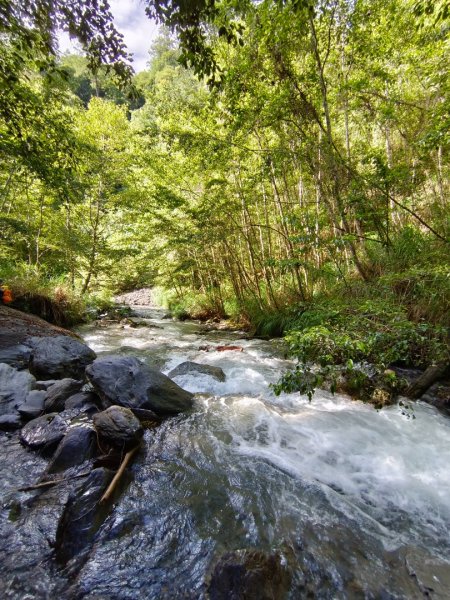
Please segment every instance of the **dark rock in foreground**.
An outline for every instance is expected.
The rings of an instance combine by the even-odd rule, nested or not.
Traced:
[[[61,416],[56,413],[50,413],[32,420],[23,427],[20,433],[20,439],[22,443],[34,449],[42,449],[47,450],[57,445],[65,434],[68,426],[66,422]]]
[[[92,426],[78,425],[79,426],[70,427],[58,446],[46,473],[54,473],[65,470],[71,467],[79,465],[95,456],[97,447],[96,440],[96,436]]]
[[[54,383],[47,391],[45,402],[45,410],[48,412],[60,412],[64,410],[66,400],[81,390],[83,383],[82,381],[69,378],[65,378]]]
[[[106,410],[93,416],[93,424],[99,436],[111,444],[126,449],[134,447],[141,441],[143,434],[143,429],[139,420],[135,417],[130,409],[118,406],[112,406]]]
[[[215,566],[208,589],[210,600],[238,600],[242,599],[251,600],[282,600],[287,598],[292,576],[282,562],[279,554],[267,555],[259,550],[237,550],[222,557]]]
[[[59,378],[64,377],[83,378],[85,367],[95,359],[96,353],[83,343],[71,337],[60,335],[60,336],[44,338],[30,338],[27,342],[32,348],[32,355],[30,363],[30,371],[38,377],[44,379]]]
[[[92,471],[85,481],[71,493],[63,514],[58,524],[55,547],[57,561],[65,565],[71,559],[76,558],[81,562],[85,553],[108,512],[108,508],[98,503],[114,474],[112,471],[103,468],[99,468]]]
[[[169,378],[172,378],[190,373],[196,373],[201,374],[208,375],[221,382],[224,382],[226,378],[224,371],[220,367],[216,367],[209,365],[197,363],[190,361],[185,361],[173,369],[168,375]]]
[[[15,412],[19,405],[25,403],[28,394],[34,386],[35,382],[35,378],[26,371],[19,371],[7,364],[1,362],[0,367],[0,414],[10,414]]]
[[[193,395],[180,387],[169,378],[155,369],[143,364],[137,359],[133,357],[115,356],[108,356],[97,359],[86,368],[86,375],[106,407],[114,404],[130,408],[136,408],[149,409],[161,416],[177,414],[191,408]]]

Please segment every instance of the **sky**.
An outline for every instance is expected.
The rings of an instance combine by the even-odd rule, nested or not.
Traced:
[[[109,0],[110,7],[113,14],[116,27],[124,36],[124,40],[129,52],[133,54],[133,66],[136,72],[144,70],[149,57],[148,52],[152,42],[158,34],[158,26],[146,16],[144,9],[144,4],[139,0]],[[60,51],[78,52],[76,43],[70,40],[69,35],[63,32],[58,35]]]

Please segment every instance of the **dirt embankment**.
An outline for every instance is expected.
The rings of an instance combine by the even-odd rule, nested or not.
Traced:
[[[27,338],[32,337],[47,337],[65,335],[78,338],[76,334],[65,329],[51,324],[35,315],[24,313],[6,306],[0,305],[0,349],[24,343]]]

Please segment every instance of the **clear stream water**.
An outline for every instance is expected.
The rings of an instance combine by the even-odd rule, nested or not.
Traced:
[[[380,410],[340,395],[318,391],[311,402],[297,393],[275,397],[269,386],[290,363],[284,359],[279,343],[243,338],[239,333],[207,332],[199,323],[162,321],[160,310],[144,309],[136,311],[150,326],[133,329],[85,327],[80,334],[97,353],[134,353],[147,363],[159,366],[166,373],[186,359],[221,367],[227,375],[223,384],[206,375],[190,374],[175,379],[179,385],[197,394],[192,413],[167,420],[160,428],[146,432],[146,453],[136,462],[132,483],[103,528],[103,534],[80,576],[80,589],[93,596],[125,598],[201,598],[212,566],[224,553],[245,548],[258,548],[268,552],[278,552],[293,574],[289,593],[291,598],[306,597],[307,592],[326,598],[406,598],[425,597],[450,598],[450,420],[431,406],[419,402]],[[213,350],[219,344],[241,345],[243,352]]]
[[[97,353],[133,354],[167,373],[185,359],[221,367],[227,376],[223,384],[206,375],[190,374],[175,379],[179,385],[197,394],[191,412],[166,420],[160,427],[146,431],[144,448],[133,464],[131,481],[103,524],[85,562],[68,587],[66,575],[52,567],[49,543],[55,523],[55,505],[63,503],[55,489],[39,496],[17,517],[22,524],[20,540],[13,521],[14,505],[11,500],[0,548],[0,558],[12,573],[5,596],[9,598],[90,598],[94,600],[155,599],[205,600],[214,567],[226,553],[255,548],[269,555],[276,555],[289,576],[283,598],[378,599],[450,598],[450,419],[421,401],[379,410],[346,397],[318,391],[311,402],[297,393],[275,397],[269,387],[291,363],[285,359],[279,341],[246,340],[244,334],[206,330],[200,323],[164,321],[158,309],[139,308],[136,314],[146,319],[147,326],[134,329],[113,325],[106,327],[84,326],[78,331]],[[6,458],[0,474],[6,487],[17,487],[43,469],[44,460],[22,449],[20,472],[12,469]],[[243,352],[213,350],[219,344],[241,345]],[[36,521],[44,534],[36,536]],[[224,596],[228,600],[238,600],[239,596]],[[33,521],[26,510],[34,511]]]

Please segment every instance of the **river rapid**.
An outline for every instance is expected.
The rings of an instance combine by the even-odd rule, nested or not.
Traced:
[[[164,321],[160,310],[139,308],[135,314],[146,319],[147,326],[134,329],[114,325],[106,328],[84,326],[79,332],[99,356],[105,353],[133,354],[166,373],[185,360],[222,367],[227,379],[222,383],[205,374],[187,374],[174,379],[182,387],[196,393],[193,410],[146,432],[144,453],[136,460],[130,485],[103,526],[89,558],[77,578],[79,595],[95,598],[204,598],[216,563],[227,553],[254,548],[276,557],[287,573],[286,593],[289,598],[450,598],[450,420],[431,406],[418,402],[388,407],[380,410],[340,395],[318,391],[311,402],[297,393],[275,397],[269,387],[291,363],[285,359],[279,342],[248,339],[238,332],[209,331],[197,323]],[[214,346],[233,344],[244,350],[217,352]]]

